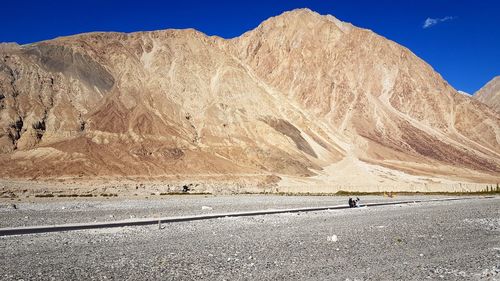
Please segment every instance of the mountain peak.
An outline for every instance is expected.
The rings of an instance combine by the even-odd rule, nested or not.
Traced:
[[[474,94],[475,97],[480,101],[494,109],[498,112],[500,113],[500,75],[495,77]]]
[[[276,28],[291,29],[310,29],[310,30],[318,28],[326,24],[331,24],[344,33],[349,33],[354,26],[352,24],[344,22],[329,14],[325,15],[320,14],[307,8],[300,8],[284,12],[281,14],[270,18],[261,23],[257,29],[264,30],[268,30]]]
[[[274,17],[306,17],[310,16],[314,17],[321,16],[320,14],[308,8],[299,8],[288,11],[286,11],[279,15]]]

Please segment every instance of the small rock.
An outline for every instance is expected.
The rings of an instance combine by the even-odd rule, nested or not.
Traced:
[[[337,242],[338,240],[338,239],[337,235],[331,235],[333,236],[329,236],[328,235],[327,240],[333,242]]]

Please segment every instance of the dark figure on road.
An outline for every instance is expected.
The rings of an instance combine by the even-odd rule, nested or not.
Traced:
[[[357,197],[356,199],[349,198],[349,207],[352,208],[358,207],[358,202],[361,200]]]
[[[355,207],[359,207],[358,203],[360,200],[358,196],[356,199],[357,200],[353,200],[354,206]]]

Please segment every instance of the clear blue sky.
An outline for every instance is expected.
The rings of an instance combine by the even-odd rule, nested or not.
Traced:
[[[366,1],[314,0],[310,1],[290,0],[219,1],[215,0],[197,1],[188,0],[176,1],[154,1],[150,0],[132,1],[123,0],[49,1],[12,1],[7,0],[2,3],[0,22],[0,42],[17,42],[23,44],[52,38],[60,36],[92,31],[121,31],[126,32],[172,28],[185,28],[192,27],[210,35],[218,35],[226,38],[235,37],[254,27],[267,18],[295,8],[307,7],[322,14],[331,14],[344,21],[350,22],[357,26],[370,29],[407,47],[434,67],[456,89],[473,93],[493,77],[500,74],[500,0],[407,0],[403,1],[389,0]],[[433,26],[422,28],[427,18],[433,19],[428,21]]]

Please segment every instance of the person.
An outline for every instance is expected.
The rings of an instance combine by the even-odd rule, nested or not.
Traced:
[[[356,199],[357,200],[353,200],[354,202],[354,207],[359,207],[359,204],[358,204],[360,200],[358,196]]]
[[[361,207],[358,204],[359,200],[360,201],[359,197],[356,197],[356,199],[349,198],[349,207],[352,208]]]

